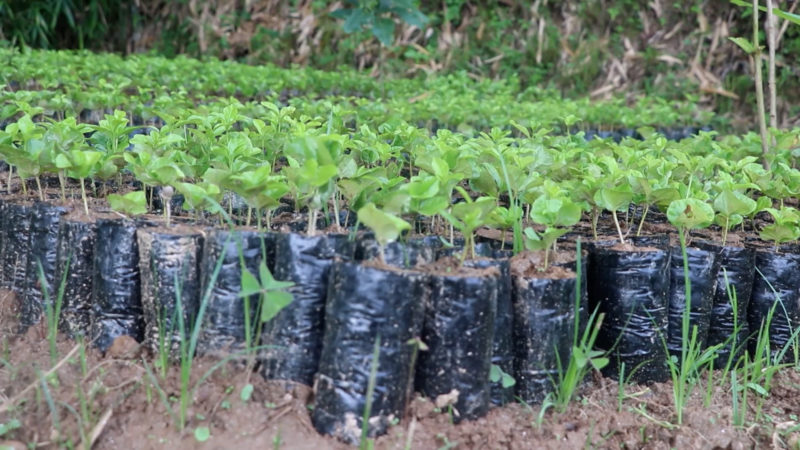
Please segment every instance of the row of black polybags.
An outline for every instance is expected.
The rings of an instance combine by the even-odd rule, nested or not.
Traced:
[[[43,203],[25,204],[3,201],[0,206],[0,287],[16,290],[21,298],[20,331],[40,321],[46,302],[61,293],[60,328],[71,335],[87,335],[103,351],[120,335],[130,335],[156,351],[164,347],[177,359],[183,335],[179,332],[179,316],[189,331],[204,304],[197,355],[245,356],[245,309],[248,304],[251,327],[256,330],[259,296],[241,297],[243,269],[258,278],[262,261],[277,280],[292,281],[293,302],[261,327],[261,334],[251,339],[251,347],[258,346],[259,371],[267,378],[315,385],[316,400],[311,419],[318,430],[352,443],[359,442],[369,382],[374,367],[374,392],[368,424],[370,436],[381,433],[402,415],[413,390],[430,397],[456,421],[481,417],[492,404],[501,405],[519,398],[529,403],[542,402],[557,378],[558,366],[569,361],[576,324],[581,332],[590,309],[605,313],[597,345],[613,352],[605,374],[615,377],[625,362],[626,378],[640,382],[667,380],[666,354],[681,352],[681,320],[685,305],[682,256],[666,236],[634,240],[635,248],[619,249],[610,242],[591,243],[583,260],[580,290],[574,272],[576,261],[562,258],[559,276],[538,275],[521,256],[509,261],[509,253],[481,243],[476,250],[484,257],[459,267],[434,261],[455,252],[434,236],[390,244],[385,250],[385,265],[373,263],[378,250],[374,240],[337,235],[306,236],[290,233],[197,229],[179,226],[166,230],[149,221],[110,217],[91,221],[70,218],[64,208]],[[757,330],[770,309],[776,307],[769,334],[776,352],[788,342],[799,315],[800,275],[797,254],[698,244],[688,250],[692,290],[690,317],[701,343],[721,344],[720,361],[744,348],[750,328]],[[515,386],[506,388],[488,378],[492,363],[515,378]],[[734,314],[729,293],[736,292],[739,314]],[[730,337],[737,321],[741,334]]]

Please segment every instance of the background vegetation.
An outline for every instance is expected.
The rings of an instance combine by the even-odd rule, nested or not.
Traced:
[[[537,85],[559,89],[564,96],[591,96],[598,98],[620,95],[631,97],[643,93],[674,99],[688,99],[721,113],[733,113],[733,126],[742,129],[751,128],[753,104],[752,71],[747,56],[726,37],[750,35],[750,10],[733,5],[726,0],[592,0],[580,1],[528,0],[446,0],[414,3],[429,19],[422,29],[397,19],[393,40],[385,48],[366,26],[348,34],[334,11],[352,5],[369,7],[402,2],[383,0],[334,1],[316,0],[45,0],[0,0],[0,38],[11,44],[47,48],[85,48],[129,53],[151,51],[170,56],[180,54],[238,60],[254,64],[269,62],[283,67],[296,64],[331,70],[346,65],[402,77],[463,70],[473,77],[517,79],[522,86]],[[800,50],[800,27],[788,26],[781,30],[778,56],[779,122],[786,127],[800,123],[798,68],[795,62]],[[798,1],[778,1],[775,6],[794,13]]]

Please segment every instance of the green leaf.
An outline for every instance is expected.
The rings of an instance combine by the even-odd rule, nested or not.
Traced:
[[[251,384],[249,383],[244,386],[243,387],[240,393],[240,398],[242,402],[247,402],[251,398],[254,388],[255,387]]]
[[[742,49],[746,54],[751,54],[755,53],[755,47],[750,40],[740,37],[728,37],[728,39],[734,43]]]
[[[240,297],[248,297],[255,294],[263,292],[263,290],[257,278],[247,269],[243,269],[241,277],[241,289],[238,295]]]
[[[618,188],[601,188],[596,191],[594,195],[594,202],[600,207],[610,211],[622,211],[627,209],[632,200],[633,196],[630,188],[625,189],[625,188],[620,187]]]
[[[194,431],[194,435],[195,439],[199,442],[206,442],[210,437],[210,432],[209,428],[204,426],[205,427],[197,427]]]
[[[343,25],[343,31],[348,34],[352,33],[361,29],[364,25],[368,23],[371,17],[364,9],[360,8],[356,8],[351,10],[347,16],[344,24]],[[343,15],[345,13],[339,13]]]
[[[507,389],[508,388],[512,387],[516,384],[516,380],[510,375],[507,373],[503,372],[502,377],[502,384],[501,382],[502,387]]]
[[[380,41],[383,46],[388,47],[393,43],[394,39],[395,24],[392,19],[382,17],[376,19],[372,27],[372,34]]]
[[[713,205],[715,210],[726,216],[732,216],[735,214],[746,216],[755,211],[756,205],[756,201],[737,191],[725,190],[720,193],[714,201]]]
[[[498,365],[492,364],[490,370],[490,380],[492,383],[496,383],[500,381],[502,376],[502,372],[503,372],[501,369]]]
[[[21,422],[17,419],[12,419],[6,423],[0,423],[0,436],[2,436],[13,430],[17,429],[21,427]]]
[[[279,312],[293,301],[293,296],[291,293],[282,291],[272,291],[267,293],[264,303],[262,304],[261,317],[261,322],[267,322],[275,317]]]
[[[714,219],[714,212],[712,207],[699,199],[690,198],[678,200],[671,202],[667,211],[667,216],[670,222],[677,227],[690,229],[699,228],[704,228],[710,225]]]
[[[144,191],[135,191],[124,195],[115,194],[111,194],[107,197],[109,204],[113,210],[120,212],[127,215],[134,216],[144,214],[147,212],[146,198]]]
[[[397,240],[401,233],[405,230],[409,230],[411,226],[408,222],[393,215],[378,209],[373,203],[369,203],[357,211],[359,221],[371,229],[375,232],[376,239],[381,246],[385,246],[390,242]]]

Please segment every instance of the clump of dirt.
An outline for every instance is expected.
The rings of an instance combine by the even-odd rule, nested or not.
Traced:
[[[60,337],[55,358],[50,355],[48,342],[37,329],[24,335],[13,334],[17,324],[13,295],[0,290],[0,359],[0,425],[17,419],[21,426],[0,436],[0,444],[18,448],[29,446],[85,448],[91,441],[97,449],[162,449],[229,448],[233,444],[241,448],[342,449],[352,448],[331,437],[319,435],[310,424],[309,411],[314,405],[311,387],[266,381],[255,372],[207,358],[196,359],[192,368],[185,428],[179,431],[181,380],[179,367],[173,365],[162,371],[152,356],[128,342],[119,342],[120,352],[101,353]],[[453,425],[449,415],[429,400],[417,397],[411,403],[405,416],[374,444],[376,449],[429,449],[445,447],[464,449],[507,448],[511,449],[616,448],[745,448],[798,445],[800,372],[789,368],[776,374],[769,397],[751,393],[746,427],[734,427],[730,384],[722,382],[718,374],[710,391],[704,378],[687,402],[682,425],[677,425],[670,382],[647,386],[627,385],[622,390],[616,382],[595,374],[580,389],[579,396],[563,412],[547,411],[539,422],[540,406],[515,404],[493,409],[484,418]],[[211,434],[205,442],[198,442],[194,431],[206,426]],[[252,384],[252,394],[245,395]]]

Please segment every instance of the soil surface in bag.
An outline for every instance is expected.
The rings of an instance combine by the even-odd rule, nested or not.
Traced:
[[[328,277],[330,268],[335,259],[352,260],[356,244],[349,240],[347,235],[330,235],[306,236],[294,233],[278,235],[276,242],[276,259],[274,276],[277,280],[295,282],[288,290],[293,296],[292,302],[264,325],[261,344],[269,346],[261,352],[262,375],[268,379],[291,381],[311,386],[318,367],[324,329],[325,304],[328,291]]]
[[[434,261],[437,247],[433,247],[428,240],[422,239],[411,239],[406,242],[394,241],[386,245],[384,249],[384,262],[389,265],[400,268],[410,268],[420,265],[428,264]],[[370,237],[364,237],[356,241],[355,256],[356,260],[366,261],[379,258],[380,248],[376,240]]]
[[[684,343],[682,326],[684,312],[686,308],[686,297],[683,256],[680,246],[671,248],[670,281],[668,315],[669,321],[668,325],[667,346],[670,354],[680,357],[683,345],[688,345],[692,335],[692,329],[697,326],[697,344],[703,349],[708,336],[711,310],[715,293],[719,266],[716,252],[698,248],[686,247],[689,280],[691,284],[691,294],[689,312],[689,325],[687,339]]]
[[[336,436],[348,443],[357,445],[360,441],[364,410],[367,402],[367,391],[373,364],[377,365],[369,424],[368,437],[384,434],[390,423],[403,417],[407,400],[412,391],[415,346],[409,341],[420,336],[424,312],[424,303],[428,295],[427,278],[423,273],[380,267],[375,263],[358,264],[347,262],[335,262],[331,268],[325,317],[325,330],[315,390],[315,404],[312,416],[313,425],[319,432]],[[378,357],[374,359],[376,338],[381,340]]]
[[[492,353],[491,364],[498,366],[505,374],[512,375],[514,368],[514,356],[512,340],[512,330],[514,313],[513,309],[510,264],[508,259],[478,259],[465,261],[465,267],[484,269],[494,267],[500,272],[497,289],[497,295],[492,346]],[[491,382],[491,404],[501,406],[514,401],[514,386],[502,387],[503,377],[499,381]]]
[[[59,229],[58,245],[56,259],[56,272],[55,279],[58,284],[64,278],[64,294],[59,322],[59,329],[71,337],[82,336],[88,336],[90,332],[92,309],[93,264],[94,250],[96,239],[96,223],[92,221],[73,220],[67,216],[62,219]]]
[[[192,228],[182,228],[139,230],[138,237],[142,304],[145,323],[145,338],[150,349],[155,353],[166,349],[171,360],[177,360],[181,357],[180,343],[185,340],[188,351],[188,339],[193,330],[200,298],[200,265],[204,234]]]
[[[770,348],[773,356],[781,352],[792,340],[792,335],[796,327],[800,326],[800,254],[795,246],[780,249],[788,253],[777,252],[766,250],[756,250],[755,263],[756,270],[750,302],[747,311],[748,321],[752,337],[749,341],[750,351],[754,353],[758,331],[763,323],[767,320],[770,310],[774,308],[769,329]],[[788,362],[793,358],[794,349],[792,345],[788,345],[782,361]]]
[[[723,345],[718,351],[714,367],[721,367],[726,364],[732,354],[737,358],[746,348],[746,343],[749,332],[749,326],[747,320],[747,311],[752,291],[755,272],[755,251],[750,248],[731,246],[721,246],[714,244],[696,243],[702,248],[718,250],[719,269],[717,275],[717,280],[712,307],[709,317],[709,332],[706,346]],[[738,335],[733,335],[738,322]],[[736,305],[735,310],[733,300]]]
[[[241,289],[242,270],[247,270],[258,278],[258,268],[266,251],[267,239],[263,233],[250,230],[237,230],[233,232],[225,230],[212,231],[206,238],[201,263],[201,299],[211,289],[197,346],[198,355],[209,354],[224,356],[228,353],[243,350],[246,345],[245,322],[246,303],[244,298],[239,296]],[[256,311],[259,295],[249,296],[249,316],[253,325],[257,322]],[[220,270],[216,278],[212,280],[214,272],[220,258],[222,258]]]
[[[92,288],[93,298],[92,338],[96,347],[103,351],[107,350],[116,337],[123,335],[130,336],[140,343],[143,339],[144,325],[140,292],[139,254],[136,235],[137,223],[126,219],[98,219],[97,224],[97,235],[94,252],[93,284]]]
[[[434,401],[443,412],[452,412],[453,422],[480,418],[488,412],[490,404],[490,374],[499,271],[495,268],[481,269],[459,268],[457,259],[447,258],[425,268],[430,274],[431,295],[425,310],[425,319],[422,340],[428,347],[428,351],[421,352],[416,376],[417,390]]]
[[[618,378],[620,374],[621,364],[625,364],[625,378],[637,383],[665,381],[669,375],[666,363],[666,351],[662,341],[666,338],[668,319],[667,314],[669,283],[670,251],[650,247],[636,247],[629,244],[623,245],[616,244],[612,246],[593,245],[590,251],[590,261],[588,265],[589,307],[605,314],[597,340],[597,347],[611,351],[609,364],[603,372],[607,377]]]
[[[30,251],[30,224],[32,205],[7,202],[3,212],[2,225],[4,232],[4,243],[3,252],[0,256],[0,261],[4,267],[2,287],[21,293],[24,287],[27,264]]]
[[[563,368],[567,364],[570,358],[576,323],[576,276],[573,271],[557,266],[550,266],[547,271],[540,271],[543,260],[538,258],[541,254],[525,252],[512,259],[511,266],[513,277],[513,307],[514,377],[516,381],[515,390],[517,396],[527,403],[539,404],[554,388],[554,380],[558,379],[559,359]]]
[[[66,212],[65,208],[51,205],[46,203],[36,202],[32,208],[30,218],[30,252],[27,264],[24,291],[22,296],[20,324],[22,331],[39,322],[45,310],[45,300],[55,307],[57,300],[60,283],[55,281],[59,226],[62,217]]]

